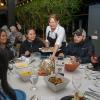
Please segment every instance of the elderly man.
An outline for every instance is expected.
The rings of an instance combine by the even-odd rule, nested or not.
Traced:
[[[79,29],[77,30],[73,33],[74,37],[74,38],[73,42],[69,43],[67,47],[65,47],[63,51],[65,55],[69,55],[74,57],[71,57],[75,59],[76,57],[80,58],[81,63],[90,63],[91,61],[91,57],[94,53],[95,52],[94,47],[90,38],[86,37],[86,33],[84,29]]]

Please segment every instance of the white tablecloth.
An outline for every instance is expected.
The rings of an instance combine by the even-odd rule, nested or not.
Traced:
[[[81,69],[79,68],[75,71],[73,72],[69,72],[65,71],[65,75],[63,75],[71,81],[69,83],[66,87],[66,88],[58,92],[54,92],[48,88],[43,78],[43,76],[39,76],[39,79],[37,84],[37,88],[39,88],[34,92],[35,91],[31,90],[31,86],[33,86],[29,83],[31,82],[25,82],[23,81],[15,74],[10,73],[8,76],[8,81],[11,86],[16,89],[20,89],[24,91],[25,91],[27,98],[27,100],[30,100],[30,97],[35,94],[39,97],[39,100],[60,100],[60,98],[61,98],[68,95],[72,95],[74,91],[74,88],[72,84],[72,75],[77,75],[81,73],[83,76],[84,78],[84,69],[82,69],[85,65],[81,65],[81,67],[80,65]],[[80,83],[82,83],[81,90],[84,91],[88,90],[88,86],[94,83],[92,82],[94,81],[83,78],[82,82]]]

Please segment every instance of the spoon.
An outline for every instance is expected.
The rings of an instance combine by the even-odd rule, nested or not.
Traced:
[[[32,100],[39,100],[37,96],[35,95],[34,95],[29,99]]]

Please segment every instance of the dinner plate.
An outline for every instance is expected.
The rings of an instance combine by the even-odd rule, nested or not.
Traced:
[[[71,95],[67,96],[66,96],[60,99],[61,100],[72,100],[73,96]]]

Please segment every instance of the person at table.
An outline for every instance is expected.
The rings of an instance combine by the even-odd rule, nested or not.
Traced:
[[[15,50],[11,44],[7,37],[7,34],[5,30],[1,29],[0,30],[0,48],[1,48],[7,51],[8,53],[8,57],[9,61],[13,59],[15,55]]]
[[[68,46],[64,48],[63,51],[66,57],[68,55],[72,56],[72,57],[75,61],[76,57],[79,57],[81,62],[82,63],[91,63],[91,56],[95,53],[95,49],[90,38],[89,39],[87,35],[86,37],[86,33],[84,29],[80,28],[81,29],[77,29],[74,33],[73,32],[74,38],[73,42],[71,42],[67,45]]]
[[[45,45],[41,39],[37,37],[36,36],[35,30],[32,28],[28,28],[27,31],[26,36],[26,40],[21,44],[20,51],[20,56],[23,56],[21,55],[26,56],[27,56],[27,57],[31,55],[31,53],[36,52],[40,51],[39,50],[39,48],[41,48],[45,46]]]
[[[65,47],[63,46],[66,46],[66,41],[65,30],[59,23],[59,17],[55,14],[53,14],[49,16],[48,23],[49,21],[49,26],[47,26],[46,31],[46,47],[54,47],[54,50],[52,55],[51,58],[54,58],[59,48],[61,49]]]
[[[7,58],[8,54],[7,51],[0,47],[0,100],[6,100],[6,97],[5,99],[4,94],[8,96],[10,99],[11,100],[17,100],[16,97],[15,91],[11,88],[7,81],[7,77],[8,63],[8,56]]]
[[[100,71],[100,56],[97,57],[95,53],[94,55],[91,56],[91,62],[94,67],[94,70],[99,71]]]

